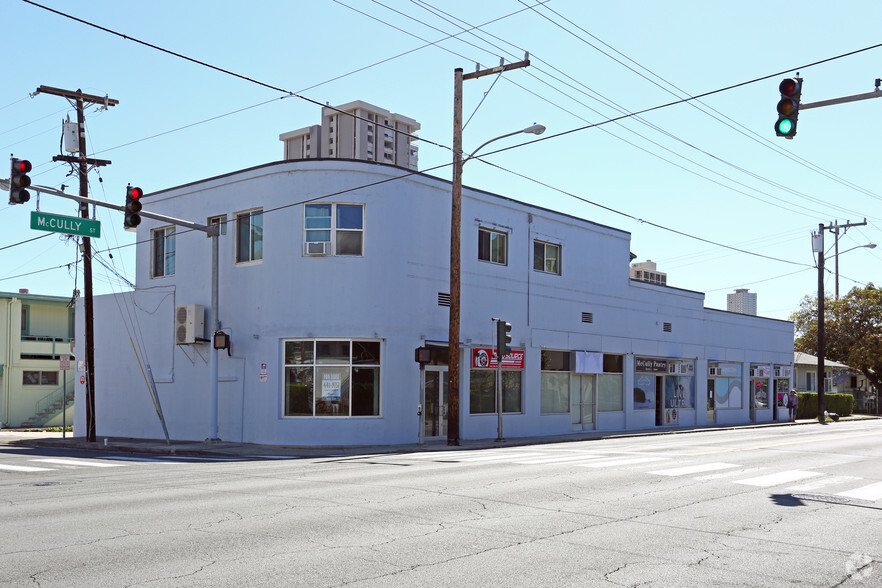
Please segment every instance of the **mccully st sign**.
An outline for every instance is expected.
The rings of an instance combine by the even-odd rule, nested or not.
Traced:
[[[58,215],[32,211],[31,214],[31,228],[37,230],[41,230],[95,238],[100,238],[100,221],[88,219]]]

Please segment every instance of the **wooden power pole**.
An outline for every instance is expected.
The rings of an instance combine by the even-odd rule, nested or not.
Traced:
[[[95,392],[94,333],[93,308],[92,259],[91,238],[83,236],[83,249],[85,325],[86,405],[86,437],[89,442],[96,442]],[[86,104],[101,104],[106,107],[118,105],[118,101],[107,97],[85,94],[80,90],[70,91],[41,85],[34,94],[43,93],[62,97],[74,101],[77,112],[78,138],[78,156],[65,156],[61,155],[53,157],[53,161],[64,161],[77,165],[79,180],[79,195],[88,199],[88,176],[89,166],[102,166],[112,163],[108,160],[89,159],[86,155],[85,118],[84,110]],[[88,204],[80,203],[80,217],[88,219]]]

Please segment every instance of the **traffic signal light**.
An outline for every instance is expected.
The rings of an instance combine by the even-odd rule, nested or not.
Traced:
[[[802,78],[797,77],[795,78],[786,78],[780,83],[779,88],[781,97],[777,105],[778,120],[775,126],[776,135],[791,139],[795,136],[800,102]]]
[[[144,192],[140,188],[129,185],[127,189],[125,209],[124,226],[126,230],[135,229],[140,223],[142,219],[138,213],[142,210],[142,205],[140,199]]]
[[[31,163],[27,160],[11,158],[11,166],[9,196],[9,204],[21,204],[27,202],[30,198],[30,194],[25,188],[31,185],[31,180],[27,173],[31,171],[32,167]]]
[[[510,346],[512,339],[510,333],[512,327],[510,323],[498,319],[497,324],[497,360],[501,365],[502,357],[509,355],[512,350]]]

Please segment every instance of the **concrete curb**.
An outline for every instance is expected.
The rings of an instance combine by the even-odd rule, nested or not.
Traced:
[[[658,430],[654,429],[617,432],[587,432],[570,435],[562,435],[495,440],[491,439],[473,440],[463,440],[459,446],[450,446],[444,441],[415,444],[380,446],[340,447],[295,447],[226,442],[173,441],[167,444],[164,440],[101,437],[94,443],[86,441],[84,437],[72,437],[62,438],[60,433],[33,431],[0,430],[0,444],[21,446],[89,450],[119,453],[142,453],[197,457],[234,458],[304,458],[337,457],[418,452],[475,450],[496,447],[514,447],[606,439],[684,434],[723,430],[756,429],[786,426],[820,424],[814,419],[803,419],[794,423],[784,422]],[[839,423],[882,418],[870,415],[857,415],[841,418]],[[824,423],[833,426],[838,423]]]

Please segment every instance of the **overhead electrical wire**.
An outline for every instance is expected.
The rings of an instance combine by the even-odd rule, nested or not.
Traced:
[[[318,101],[304,97],[298,94],[210,64],[126,35],[42,5],[32,0],[22,0],[25,2],[79,22],[180,58],[265,87],[294,96],[318,105],[325,106]],[[780,75],[780,72],[725,87],[621,116],[540,138],[518,145],[518,147],[566,135],[660,109],[711,95]],[[545,186],[579,200],[649,225],[706,243],[747,254],[792,264],[799,263],[760,254],[729,246],[682,232],[659,224],[644,220],[564,191],[494,164],[489,164],[502,170]],[[402,178],[411,174],[381,181],[322,196],[311,200],[321,199]],[[823,63],[881,46],[880,44],[816,62],[812,65]],[[418,137],[421,141],[447,149],[449,147]],[[508,147],[485,154],[482,157],[508,150],[514,147]],[[452,164],[444,164],[419,173],[441,168]],[[303,203],[292,203],[278,208],[285,208]]]

